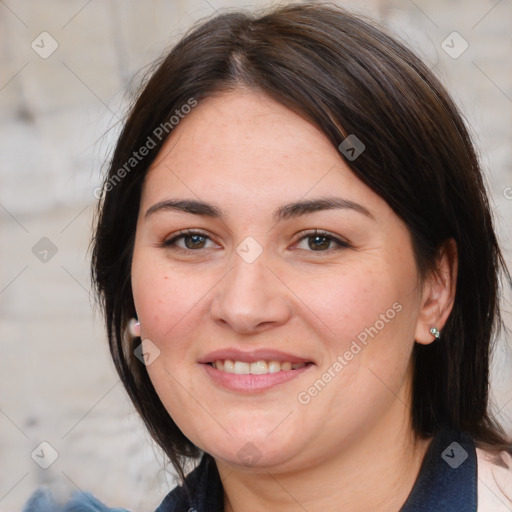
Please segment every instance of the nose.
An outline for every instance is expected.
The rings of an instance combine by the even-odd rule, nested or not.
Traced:
[[[211,305],[211,315],[214,321],[230,328],[237,333],[246,334],[261,332],[286,323],[291,315],[291,305],[286,288],[267,266],[262,256],[252,263],[248,263],[235,254],[233,267],[215,288],[215,292]]]

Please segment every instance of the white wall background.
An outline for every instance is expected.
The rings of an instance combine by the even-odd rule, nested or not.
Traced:
[[[151,511],[174,485],[173,475],[165,472],[163,456],[154,448],[132,409],[111,364],[100,318],[94,316],[90,292],[88,249],[95,188],[99,183],[102,164],[114,141],[131,77],[183,34],[194,21],[226,6],[255,6],[263,3],[214,0],[152,1],[116,0],[0,0],[0,499],[0,511],[19,511],[36,486],[47,484],[64,493],[77,488],[91,491],[109,505]],[[512,258],[512,64],[512,2],[505,0],[442,1],[438,0],[375,0],[342,4],[385,21],[426,59],[457,99],[471,126],[483,161],[502,242],[509,264]],[[502,339],[492,378],[496,407],[507,428],[512,431],[512,359],[510,347]],[[46,470],[41,469],[30,456],[32,451],[44,440],[58,452],[58,459]],[[453,30],[461,34],[470,46],[457,60],[447,55],[441,43]],[[48,254],[46,263],[37,258],[32,249],[38,241]],[[507,301],[505,321],[512,328],[511,306]],[[41,58],[52,49],[52,44],[59,46],[48,58]]]

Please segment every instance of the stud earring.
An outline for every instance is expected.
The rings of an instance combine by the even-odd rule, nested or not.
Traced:
[[[128,330],[131,336],[135,338],[136,338],[141,336],[141,331],[140,322],[135,318],[131,318],[128,323]]]
[[[432,327],[431,329],[430,327],[430,333],[437,339],[441,338],[440,337],[440,333],[436,327]]]

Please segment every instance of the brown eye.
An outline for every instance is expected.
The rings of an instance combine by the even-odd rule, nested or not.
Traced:
[[[322,232],[315,230],[308,233],[303,233],[296,245],[296,248],[312,252],[326,252],[339,249],[347,248],[351,247],[349,243],[332,235],[327,232]]]
[[[191,250],[191,251],[203,249],[218,248],[219,246],[212,241],[209,236],[200,232],[182,232],[161,243],[161,247],[173,249],[185,250]]]
[[[308,236],[308,244],[309,248],[316,251],[320,250],[326,250],[330,248],[330,244],[334,241],[328,237],[320,235],[313,236]]]
[[[206,237],[205,237],[201,235],[193,234],[195,235],[189,235],[183,236],[183,239],[185,247],[189,249],[199,249],[203,248],[206,244]]]

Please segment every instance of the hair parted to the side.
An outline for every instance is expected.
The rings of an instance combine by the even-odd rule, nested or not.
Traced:
[[[154,439],[161,445],[182,478],[184,462],[201,454],[176,425],[158,398],[144,367],[133,354],[136,345],[124,335],[128,321],[135,313],[130,280],[131,260],[142,184],[148,169],[168,136],[154,137],[154,131],[192,98],[198,102],[214,93],[243,87],[263,92],[317,126],[336,148],[348,134],[355,134],[367,148],[349,167],[362,181],[385,200],[410,229],[417,263],[422,277],[434,270],[439,248],[451,237],[457,242],[459,265],[455,303],[440,340],[425,346],[416,343],[413,354],[414,362],[412,423],[418,437],[435,434],[442,424],[469,432],[482,448],[512,451],[511,442],[489,412],[489,365],[493,339],[501,322],[499,306],[500,272],[508,285],[511,281],[498,245],[480,168],[470,137],[454,103],[430,70],[404,45],[372,24],[334,5],[315,3],[290,4],[258,15],[242,12],[220,14],[196,26],[173,48],[150,77],[131,110],[118,141],[103,188],[93,243],[92,276],[105,316],[111,354],[123,383]],[[153,134],[153,148],[113,185],[112,178]]]

